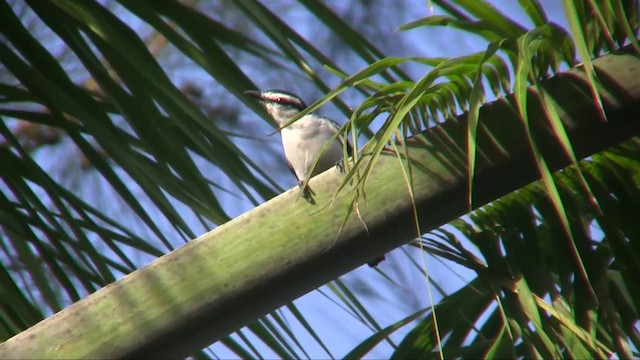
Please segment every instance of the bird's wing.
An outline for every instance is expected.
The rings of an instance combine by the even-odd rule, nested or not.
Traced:
[[[352,156],[353,154],[353,147],[350,142],[350,141],[346,139],[342,136],[337,136],[336,139],[343,145],[345,145],[345,141],[346,143],[348,156]],[[333,124],[334,129],[336,133],[340,130],[341,126],[335,121],[332,119],[325,117],[321,117],[326,120]]]

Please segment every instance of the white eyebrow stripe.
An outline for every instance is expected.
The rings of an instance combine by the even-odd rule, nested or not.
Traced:
[[[294,104],[300,107],[304,106],[299,100],[291,97],[285,96],[278,94],[263,94],[263,100],[281,103]]]

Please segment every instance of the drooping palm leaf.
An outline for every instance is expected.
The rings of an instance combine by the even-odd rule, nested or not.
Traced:
[[[28,302],[1,315],[5,338],[140,265],[128,251],[135,248],[153,258],[178,245],[177,238],[190,239],[197,234],[187,218],[197,217],[206,229],[229,218],[221,200],[229,183],[233,192],[255,204],[274,195],[275,184],[169,80],[137,33],[115,15],[116,10],[92,2],[56,1],[31,3],[0,4],[0,30],[8,41],[0,51],[0,61],[13,77],[0,87],[3,95],[3,142],[10,150],[3,153],[2,239],[3,289],[10,289],[6,299],[23,299]],[[512,281],[503,273],[524,249],[540,252],[530,241],[559,239],[544,246],[574,246],[573,259],[547,271],[559,295],[541,285],[535,270],[541,262],[526,260],[518,264],[523,277],[515,282],[517,293],[501,292],[500,307],[485,321],[456,323],[445,306],[436,306],[441,332],[450,336],[443,345],[446,355],[602,356],[610,349],[622,356],[633,356],[623,345],[637,338],[637,290],[631,283],[637,251],[634,226],[615,217],[630,216],[637,201],[620,199],[637,199],[637,174],[628,172],[638,154],[632,148],[606,155],[616,161],[581,167],[585,175],[573,171],[553,177],[544,168],[545,157],[538,160],[548,185],[519,190],[509,208],[498,203],[473,215],[459,230],[481,250],[485,259],[469,261],[469,242],[433,243],[426,248],[476,270],[482,279],[501,286]],[[516,85],[516,93],[558,71],[559,64],[574,66],[575,54],[569,37],[554,24],[549,24],[541,4],[534,0],[519,1],[536,28],[530,30],[483,1],[432,1],[450,14],[429,18],[407,26],[448,25],[483,36],[488,42],[488,51],[455,59],[389,58],[323,4],[301,1],[308,11],[333,29],[354,54],[373,64],[354,76],[344,71],[322,51],[294,31],[285,20],[258,2],[244,1],[233,4],[246,19],[266,34],[284,56],[190,7],[173,1],[156,2],[120,1],[122,5],[208,73],[232,95],[254,86],[227,53],[228,47],[267,58],[271,64],[290,63],[289,68],[299,67],[328,96],[311,105],[312,110],[332,100],[348,115],[348,108],[337,95],[354,86],[369,97],[355,110],[345,130],[352,129],[355,134],[370,134],[369,124],[380,114],[390,113],[382,128],[363,149],[378,156],[390,141],[422,131],[437,121],[468,109],[475,120],[487,83],[495,97],[506,94]],[[15,134],[15,118],[60,129],[112,190],[140,225],[133,230],[86,201],[41,168],[42,164]],[[572,33],[578,35],[577,48],[591,78],[592,95],[598,100],[599,86],[587,60],[628,41],[636,47],[637,3],[630,1],[570,3]],[[308,356],[278,315],[244,330],[270,345],[274,353],[284,357]],[[21,23],[17,11],[35,14],[62,43],[81,70],[70,77],[62,61]],[[472,206],[474,169],[477,134],[486,131],[481,122],[469,121],[469,141],[451,161],[470,172],[468,203]],[[574,293],[584,295],[588,288],[608,300],[597,287],[604,271],[616,297],[596,307],[570,291],[573,278],[589,279]],[[574,164],[577,160],[557,119],[552,98],[544,101],[548,116]],[[334,89],[308,65],[318,61],[345,80]],[[397,66],[408,61],[435,67],[422,78],[413,79]],[[260,350],[249,351],[251,340],[245,337],[246,348],[230,338],[222,341],[240,356],[259,356]],[[366,183],[369,162],[357,162],[347,178]],[[412,345],[416,338],[408,336],[400,347],[424,356],[438,347]],[[588,246],[583,242],[593,230],[595,218],[607,237]],[[482,327],[475,343],[464,342],[472,324]],[[485,235],[505,250],[486,249],[480,240]],[[593,266],[593,257],[611,260],[611,268]],[[382,340],[394,331],[377,327]],[[521,114],[526,117],[527,100],[520,98]],[[574,260],[583,261],[583,272],[575,272]],[[140,201],[142,195],[158,210],[151,210]],[[512,234],[527,229],[526,241]],[[209,167],[216,177],[203,174],[202,165]],[[602,208],[602,214],[592,207],[592,196]],[[362,354],[373,346],[370,341],[356,353]],[[604,316],[606,324],[589,333]],[[544,192],[557,194],[550,204]],[[82,84],[85,79],[95,84],[98,90]],[[482,270],[482,262],[491,262],[490,270]],[[621,320],[614,319],[616,311],[626,314]],[[624,206],[625,211],[614,212],[615,206]],[[526,140],[536,147],[533,135]],[[175,229],[168,235],[166,224]]]

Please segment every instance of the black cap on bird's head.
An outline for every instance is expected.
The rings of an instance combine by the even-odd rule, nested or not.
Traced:
[[[303,110],[307,107],[303,100],[295,94],[286,91],[273,89],[273,90],[260,91],[254,90],[245,91],[244,94],[247,96],[255,98],[259,100],[265,104],[277,104],[293,108],[299,111]]]

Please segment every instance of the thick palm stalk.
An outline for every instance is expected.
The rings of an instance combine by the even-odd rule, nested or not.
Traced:
[[[365,186],[366,200],[360,199],[357,216],[352,205],[352,193],[343,192],[331,203],[331,198],[344,176],[333,168],[309,182],[317,195],[315,206],[298,199],[299,189],[293,189],[225,224],[47,319],[0,345],[0,358],[99,358],[148,356],[161,357],[186,356],[301,295],[416,237],[414,209],[402,171],[411,168],[410,177],[422,233],[467,213],[465,153],[466,122],[464,116],[408,140],[398,155],[391,151],[385,152],[373,169]],[[621,53],[596,60],[608,121],[601,121],[593,104],[584,75],[578,69],[562,74],[543,84],[557,103],[577,157],[583,158],[640,133],[640,59],[634,55]],[[478,137],[478,162],[474,185],[474,207],[484,204],[537,179],[538,175],[510,98],[485,105],[480,111],[481,130]],[[546,121],[532,91],[529,108],[535,139],[554,170],[569,164]]]

